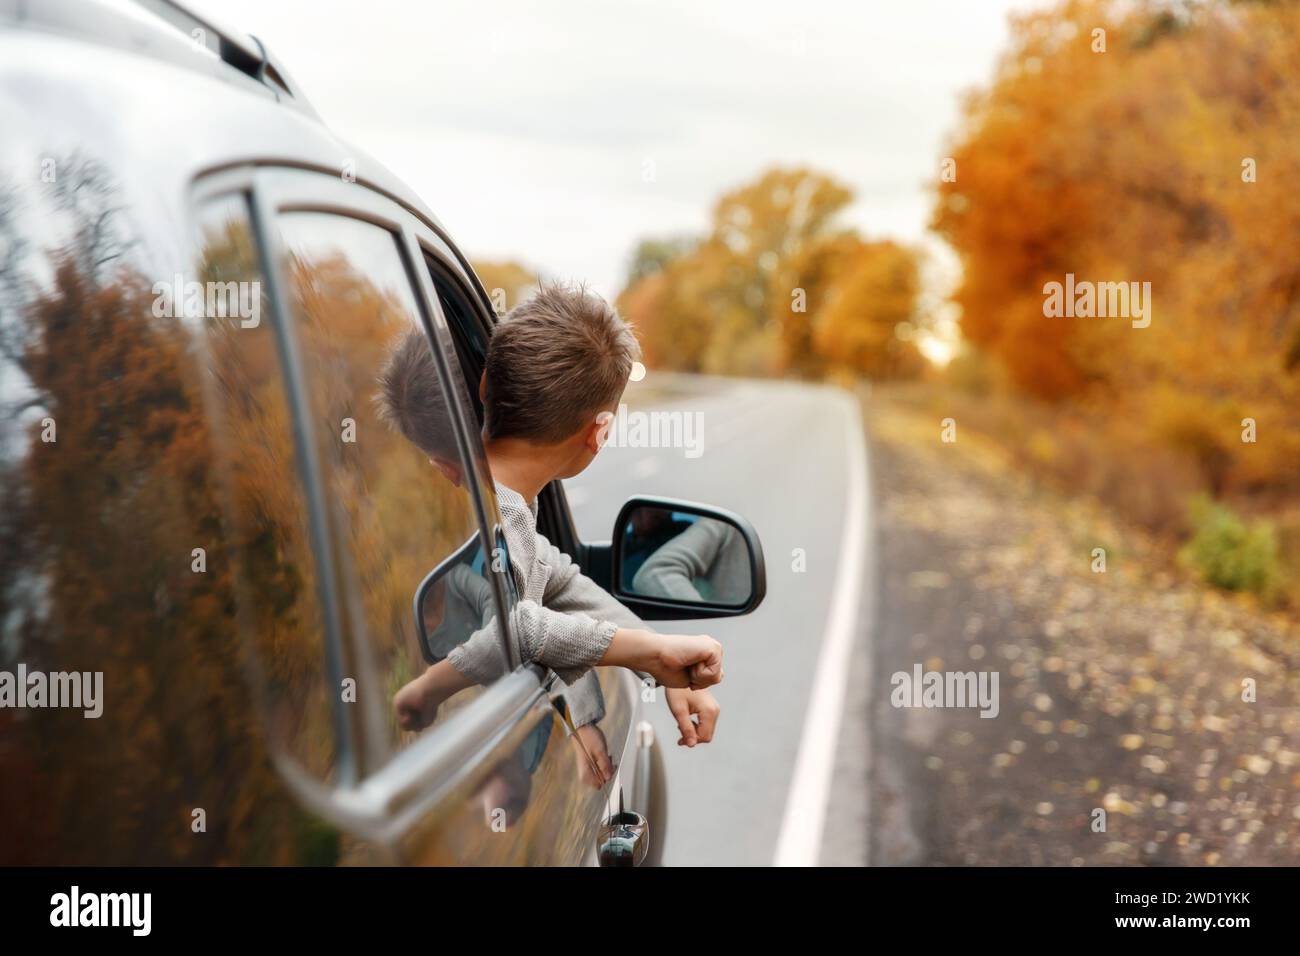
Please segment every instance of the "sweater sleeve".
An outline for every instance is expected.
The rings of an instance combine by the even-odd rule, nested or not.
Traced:
[[[504,674],[506,669],[504,655],[499,638],[494,616],[487,624],[449,652],[448,660],[458,672],[480,685],[490,684]],[[590,669],[564,669],[563,673],[551,665],[556,670],[562,681],[552,693],[552,699],[563,698],[574,727],[580,727],[601,721],[605,714],[604,698],[596,674]],[[526,610],[524,616],[516,621],[517,627],[527,620],[533,625],[540,623]],[[605,651],[603,647],[596,653],[595,660],[599,660]]]
[[[535,516],[516,493],[498,485],[500,511],[504,530],[509,545],[510,569],[522,594],[529,593],[530,570],[536,562],[547,566],[547,576],[540,602],[526,597],[518,601],[510,614],[511,631],[516,638],[521,660],[535,662],[553,670],[570,687],[602,659],[619,627],[645,627],[636,616],[588,578],[582,575],[572,560],[536,531]],[[487,655],[475,635],[450,656],[454,667],[473,679],[491,672]]]
[[[544,600],[547,606],[562,612],[584,614],[598,619],[612,622],[620,627],[652,630],[633,612],[584,574],[573,560],[539,533],[537,537],[538,556],[552,568],[547,585]]]
[[[573,684],[590,668],[596,665],[604,655],[619,625],[611,621],[599,621],[585,614],[562,611],[542,606],[531,600],[524,600],[519,602],[512,614],[512,621],[525,659],[535,661],[555,671],[566,684]]]
[[[521,660],[535,662],[555,671],[566,684],[573,684],[603,657],[618,627],[614,622],[599,622],[584,614],[568,614],[544,607],[528,599],[519,602],[511,613],[512,632],[518,637]],[[449,652],[448,659],[459,672],[479,684],[491,683],[503,673],[504,663],[494,617],[488,624]]]
[[[586,614],[612,623],[622,628],[654,630],[633,612],[584,574],[570,556],[551,543],[539,532],[536,537],[539,555],[552,569],[546,590],[545,600],[550,607],[572,613]],[[652,687],[656,684],[648,674],[634,670],[638,677]]]

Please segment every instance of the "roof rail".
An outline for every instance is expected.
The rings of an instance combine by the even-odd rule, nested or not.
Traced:
[[[199,13],[183,0],[133,0],[137,5],[151,12],[220,58],[224,62],[272,90],[276,96],[314,117],[318,115],[285,70],[271,55],[263,43],[255,37],[219,23],[208,15]]]

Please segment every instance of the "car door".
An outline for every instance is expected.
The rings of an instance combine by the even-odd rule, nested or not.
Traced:
[[[479,438],[474,398],[446,319],[431,263],[441,270],[445,294],[473,294],[473,286],[453,250],[427,221],[360,183],[295,168],[222,173],[205,183],[206,194],[242,187],[251,195],[270,296],[280,327],[279,361],[286,367],[306,502],[314,517],[333,643],[325,648],[326,684],[334,697],[332,728],[338,739],[334,764],[323,767],[284,752],[279,767],[301,798],[344,834],[341,862],[488,863],[577,863],[590,858],[607,795],[583,780],[590,757],[565,725],[563,700],[552,700],[550,675],[518,662],[509,631],[510,583],[505,563],[486,559],[503,544],[495,534],[500,521]],[[504,675],[486,687],[463,692],[440,706],[434,723],[417,734],[399,729],[392,698],[425,667],[410,598],[427,572],[454,555],[466,556],[462,577],[495,621]],[[431,455],[384,422],[378,411],[380,380],[397,344],[414,331],[423,335],[436,368],[450,449]],[[612,685],[605,714],[621,744],[630,721],[627,702]],[[297,715],[278,713],[283,725]]]

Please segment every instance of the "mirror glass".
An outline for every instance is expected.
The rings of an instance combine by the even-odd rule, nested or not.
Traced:
[[[492,589],[479,541],[475,535],[430,573],[419,586],[416,599],[417,630],[420,637],[422,654],[428,663],[434,663],[446,657],[453,648],[490,623],[495,613]]]
[[[623,526],[617,530],[615,545],[619,550],[619,573],[618,590],[624,595],[726,607],[741,607],[750,600],[754,586],[754,563],[745,538],[738,528],[721,519],[658,505],[640,504],[632,510]]]

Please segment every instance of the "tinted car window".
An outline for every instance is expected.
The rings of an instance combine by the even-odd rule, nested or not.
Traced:
[[[337,742],[341,737],[341,677],[338,662],[329,674],[322,606],[333,598],[321,592],[313,549],[312,533],[294,445],[294,426],[272,319],[263,313],[262,280],[244,196],[232,195],[208,204],[199,219],[202,238],[199,267],[204,293],[213,288],[213,313],[196,326],[204,332],[208,389],[218,449],[227,486],[227,509],[235,540],[230,555],[240,598],[239,615],[254,640],[264,708],[273,742],[316,777],[327,782],[335,779]]]
[[[482,424],[483,408],[478,389],[479,380],[486,361],[488,337],[478,320],[468,294],[456,281],[449,278],[446,269],[430,258],[428,263],[435,288],[451,333],[456,357],[469,390],[477,423]]]
[[[392,704],[396,695],[424,672],[428,663],[414,624],[411,599],[425,574],[454,556],[425,615],[436,658],[467,640],[490,641],[503,654],[504,638],[495,628],[496,607],[491,556],[481,547],[478,521],[470,489],[481,473],[460,451],[455,395],[469,408],[466,385],[455,364],[429,381],[427,371],[436,364],[421,323],[413,289],[395,234],[371,223],[333,214],[306,212],[282,214],[277,223],[287,251],[283,266],[323,478],[351,606],[352,628],[368,649],[374,673],[357,673],[358,695],[382,708],[390,750],[407,740]],[[473,695],[460,694],[437,711],[439,720]],[[409,350],[414,335],[424,356]]]

